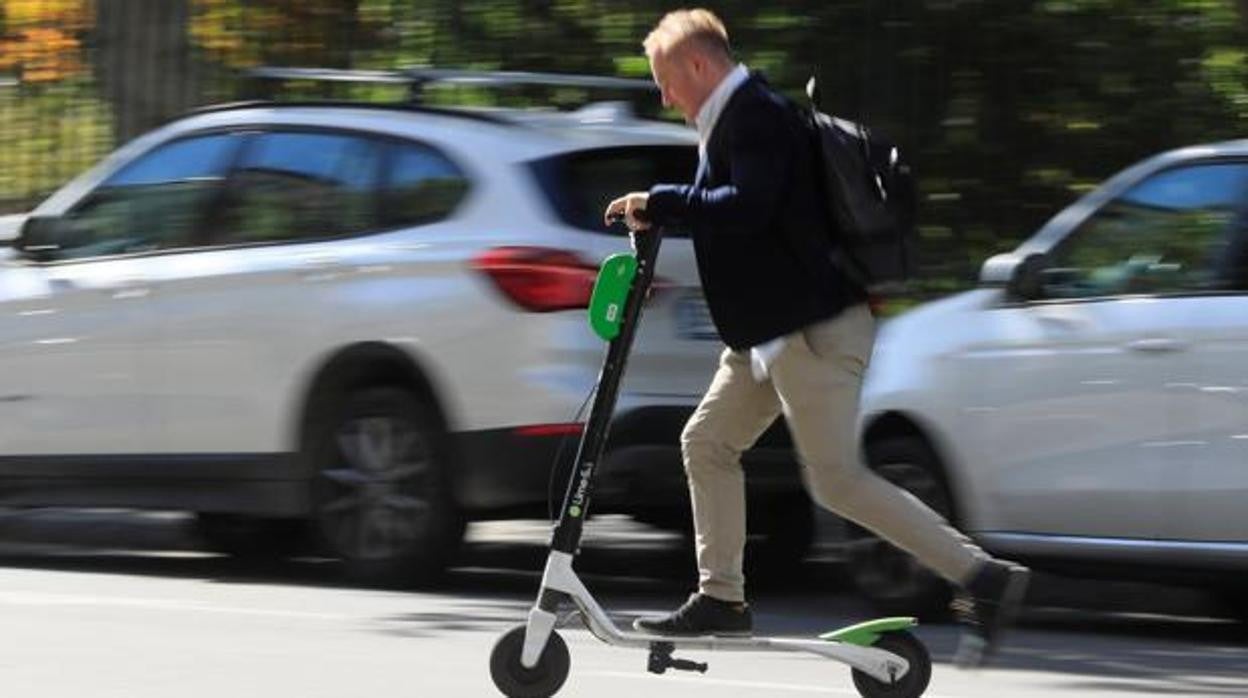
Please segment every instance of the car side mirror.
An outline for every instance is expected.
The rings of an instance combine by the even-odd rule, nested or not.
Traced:
[[[28,214],[9,214],[0,216],[0,246],[16,246],[22,228],[28,218]]]
[[[64,218],[57,216],[31,216],[24,221],[15,242],[15,247],[22,256],[35,261],[50,261],[61,248],[60,243],[63,239],[68,223]]]
[[[981,270],[980,280],[982,285],[993,287],[1003,287],[1011,298],[1019,300],[1036,300],[1043,297],[1045,272],[1049,265],[1048,256],[1041,253],[1022,255],[1014,253],[1007,253],[994,256],[986,261]]]

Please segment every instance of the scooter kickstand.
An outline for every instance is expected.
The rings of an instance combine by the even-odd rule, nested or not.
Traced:
[[[663,675],[669,668],[684,671],[695,671],[701,673],[706,673],[709,664],[680,659],[672,657],[675,648],[674,644],[669,642],[653,642],[650,646],[650,651],[648,663],[648,672]]]

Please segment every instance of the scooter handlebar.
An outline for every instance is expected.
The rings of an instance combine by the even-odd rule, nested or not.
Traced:
[[[639,221],[645,223],[649,223],[650,222],[648,214],[645,209],[635,209],[633,213],[634,218]],[[616,223],[622,223],[625,219],[625,213],[621,211],[617,211],[608,216],[608,222],[613,224]]]
[[[646,229],[638,231],[630,231],[630,236],[633,241],[634,250],[639,260],[646,260],[652,263],[657,256],[657,251],[663,232],[661,226],[652,226]],[[615,212],[608,217],[608,221],[613,224],[624,222],[626,215],[622,212]],[[644,209],[634,210],[634,217],[645,224],[650,222],[647,214]]]

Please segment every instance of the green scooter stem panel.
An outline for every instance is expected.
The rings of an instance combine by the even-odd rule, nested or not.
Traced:
[[[591,328],[597,336],[608,342],[618,336],[622,322],[625,302],[637,271],[637,260],[632,254],[620,253],[608,257],[601,265],[591,297],[588,316]]]
[[[868,621],[820,635],[820,639],[861,646],[873,646],[880,636],[888,632],[907,629],[917,625],[917,619],[912,617],[889,617]]]

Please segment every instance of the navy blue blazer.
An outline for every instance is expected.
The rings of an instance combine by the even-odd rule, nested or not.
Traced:
[[[659,184],[651,188],[646,212],[655,224],[688,227],[692,233],[700,276],[712,320],[727,346],[737,350],[747,349],[830,317],[866,299],[866,293],[838,270],[833,260],[831,228],[814,169],[817,162],[810,131],[790,102],[770,88],[759,74],[754,74],[729,98],[709,139],[692,184]]]

